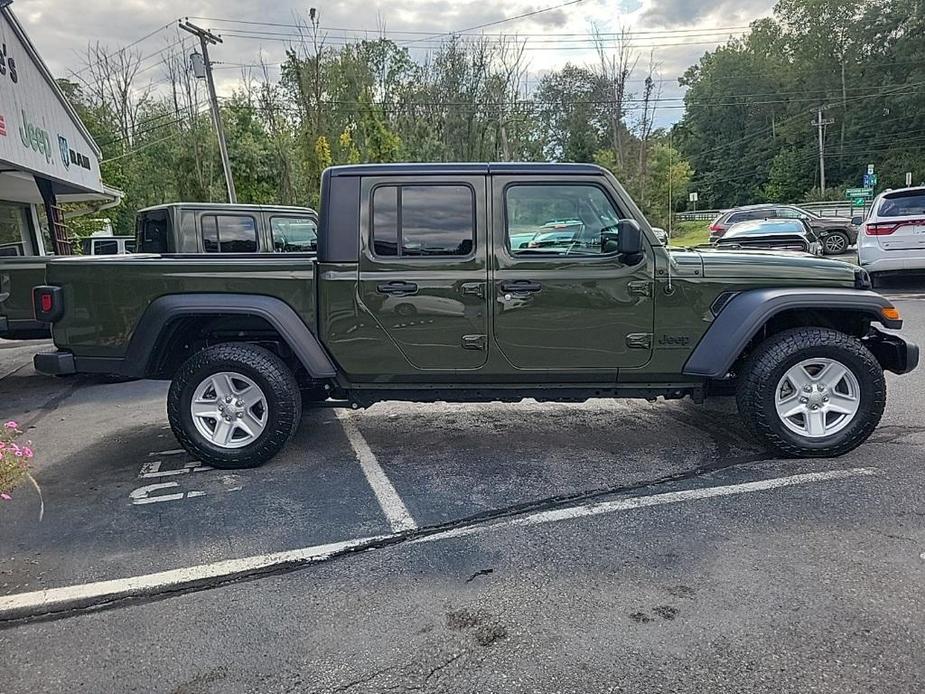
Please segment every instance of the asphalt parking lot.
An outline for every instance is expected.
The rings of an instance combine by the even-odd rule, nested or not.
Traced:
[[[383,692],[802,691],[918,691],[925,676],[925,591],[924,371],[889,379],[889,400],[883,423],[867,444],[843,458],[808,461],[774,459],[743,435],[731,402],[592,401],[582,404],[377,405],[362,413],[309,410],[293,445],[264,468],[230,472],[205,468],[179,450],[164,417],[165,383],[43,378],[28,363],[35,346],[4,342],[0,347],[0,416],[24,423],[37,451],[36,486],[24,485],[0,511],[0,653],[3,691],[223,692],[232,691]],[[906,336],[925,345],[925,293],[918,284],[887,288],[906,318]],[[120,591],[146,586],[128,599]]]

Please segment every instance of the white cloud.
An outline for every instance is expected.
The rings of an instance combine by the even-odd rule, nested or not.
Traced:
[[[87,0],[66,3],[61,0],[19,0],[12,5],[52,71],[63,78],[83,67],[87,42],[98,42],[111,48],[121,47],[158,28],[187,15],[195,22],[224,34],[225,42],[211,50],[213,60],[226,63],[216,74],[219,91],[228,95],[239,83],[241,70],[234,65],[256,62],[261,52],[268,63],[278,63],[283,59],[286,45],[281,34],[290,33],[297,13],[304,13],[312,0],[259,2],[240,0]],[[587,65],[596,59],[586,36],[593,23],[604,33],[626,29],[633,33],[631,43],[641,55],[639,80],[651,49],[660,65],[664,98],[681,96],[675,79],[707,49],[725,41],[727,34],[715,31],[720,27],[741,26],[769,11],[771,0],[585,0],[581,3],[483,29],[486,34],[517,33],[526,39],[531,78],[570,62]],[[428,44],[420,34],[402,33],[427,31],[436,34],[463,29],[555,5],[557,0],[511,0],[506,3],[487,3],[482,0],[340,0],[318,4],[330,43],[338,43],[366,28],[372,36],[382,28],[399,43],[419,39],[409,46],[421,53]],[[164,79],[157,52],[179,36],[172,27],[140,43],[136,48],[147,58],[143,78],[155,82]],[[680,118],[679,102],[666,102],[658,118],[660,125]],[[284,26],[233,23],[200,17],[279,23]],[[193,46],[193,38],[180,34],[186,41],[184,52]]]

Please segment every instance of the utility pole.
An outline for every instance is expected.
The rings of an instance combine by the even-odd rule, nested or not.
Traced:
[[[212,64],[209,58],[208,45],[222,43],[222,39],[218,36],[189,22],[189,20],[179,24],[180,28],[196,36],[200,39],[202,53],[200,66],[195,53],[191,57],[195,77],[206,79],[209,92],[212,115],[220,152],[226,184],[229,203],[235,204],[237,200],[221,116],[212,73]]]
[[[820,189],[824,192],[826,187],[825,172],[824,149],[824,129],[826,125],[834,123],[834,119],[823,119],[823,107],[819,106],[817,110],[817,119],[812,124],[817,126],[818,132],[819,163],[820,171]]]

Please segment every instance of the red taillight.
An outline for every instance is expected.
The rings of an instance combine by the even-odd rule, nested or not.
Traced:
[[[52,323],[57,321],[61,316],[63,312],[63,303],[61,293],[61,287],[43,285],[33,288],[33,303],[35,318],[40,321]]]
[[[714,223],[710,225],[709,230],[712,232],[718,232],[722,231],[722,227],[718,224]]]
[[[870,223],[866,225],[865,230],[866,235],[873,236],[882,236],[889,235],[895,232],[900,225],[895,223]]]

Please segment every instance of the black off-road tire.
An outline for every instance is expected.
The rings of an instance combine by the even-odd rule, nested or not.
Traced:
[[[833,457],[847,453],[863,443],[877,427],[884,409],[886,397],[886,383],[881,366],[859,339],[832,329],[813,327],[804,327],[784,331],[768,338],[749,356],[739,374],[737,396],[738,409],[749,428],[773,450],[790,457]],[[841,430],[822,438],[804,437],[788,429],[778,416],[775,404],[775,391],[787,370],[796,364],[811,357],[825,357],[836,360],[852,371],[859,384],[860,407],[853,420]]]
[[[260,346],[244,343],[222,343],[196,353],[183,364],[174,377],[168,393],[167,412],[171,428],[181,445],[198,460],[219,469],[240,469],[260,466],[270,460],[285,446],[295,433],[301,420],[302,402],[298,384],[290,368],[275,354]],[[240,448],[224,448],[216,445],[202,436],[193,422],[190,404],[195,389],[208,375],[224,371],[234,371],[250,378],[260,387],[266,397],[268,422],[265,430],[254,442]]]

